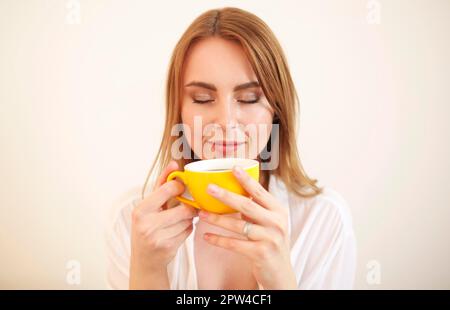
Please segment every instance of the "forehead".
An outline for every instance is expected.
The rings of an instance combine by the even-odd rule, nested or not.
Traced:
[[[231,88],[237,85],[257,80],[243,49],[239,43],[217,37],[210,37],[195,43],[190,49],[186,57],[184,66],[183,83],[185,85],[192,81],[199,81],[213,84],[218,88]]]

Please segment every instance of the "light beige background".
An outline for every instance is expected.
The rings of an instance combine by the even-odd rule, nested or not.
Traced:
[[[117,207],[142,185],[158,145],[163,124],[163,88],[170,54],[181,33],[197,15],[209,8],[235,6],[250,10],[265,20],[275,32],[285,49],[301,100],[301,133],[299,142],[305,167],[311,176],[336,189],[345,197],[351,206],[358,243],[358,265],[356,289],[450,288],[450,180],[449,173],[450,59],[450,1],[381,0],[380,24],[371,24],[366,0],[328,1],[275,1],[229,1],[139,1],[98,0],[80,1],[80,24],[75,24],[66,0],[0,0],[0,289],[35,288],[87,289],[105,288],[105,270],[104,231],[112,210]],[[73,286],[66,283],[66,262],[77,260],[81,266],[81,285]],[[381,268],[380,284],[367,283],[368,262],[376,259]]]

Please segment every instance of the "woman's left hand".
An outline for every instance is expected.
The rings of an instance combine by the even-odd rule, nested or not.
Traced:
[[[232,170],[236,178],[247,192],[251,198],[236,194],[212,184],[208,185],[208,193],[238,211],[247,219],[249,224],[245,220],[201,211],[199,215],[201,220],[236,233],[242,234],[243,239],[227,237],[210,233],[203,235],[206,241],[213,245],[243,254],[251,260],[255,279],[264,289],[296,289],[296,278],[291,265],[288,229],[288,214],[286,209],[257,181],[252,178],[241,167],[236,167]]]

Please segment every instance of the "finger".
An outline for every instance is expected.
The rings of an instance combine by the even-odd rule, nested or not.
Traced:
[[[238,166],[234,166],[233,170],[233,174],[245,190],[253,199],[257,203],[263,207],[273,211],[278,206],[278,202],[274,198],[259,182],[251,177],[242,167]]]
[[[222,236],[220,235],[209,233],[204,234],[204,238],[209,244],[232,251],[242,254],[251,259],[256,259],[256,253],[255,248],[258,244],[258,242],[254,241],[243,240],[235,238]]]
[[[158,211],[160,207],[170,199],[183,193],[185,188],[183,183],[173,180],[163,184],[147,196],[142,202],[139,206],[144,212],[151,211]]]
[[[169,163],[158,178],[157,182],[156,183],[156,188],[160,187],[161,185],[165,183],[169,174],[174,171],[179,169],[178,163],[175,161],[173,160],[169,162]]]
[[[201,220],[213,225],[218,226],[230,231],[243,235],[246,221],[224,215],[220,215],[212,213],[207,212],[202,210],[199,214]],[[266,231],[262,226],[255,224],[251,224],[250,229],[246,237],[250,240],[264,240],[268,239]]]
[[[193,229],[193,225],[190,225],[190,226],[176,236],[170,239],[173,243],[175,247],[179,247],[186,239],[192,233]]]
[[[207,189],[208,193],[222,202],[227,205],[251,219],[253,223],[254,222],[263,225],[272,225],[272,212],[262,207],[247,197],[231,192],[220,187],[214,184],[209,184]]]
[[[163,212],[158,213],[158,227],[161,228],[167,227],[177,223],[184,220],[191,219],[197,216],[197,211],[195,208],[182,204],[170,209],[162,211]]]
[[[155,233],[159,230],[161,230],[169,227],[185,220],[192,220],[197,214],[197,210],[189,206],[183,205],[179,205],[173,208],[159,212],[149,212],[142,215],[139,220],[139,226],[148,233]]]
[[[167,227],[156,232],[156,238],[161,239],[169,239],[174,237],[181,233],[185,230],[190,226],[192,225],[192,219],[187,219],[171,225]]]

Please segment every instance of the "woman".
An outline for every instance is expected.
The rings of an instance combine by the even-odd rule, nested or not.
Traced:
[[[355,273],[355,240],[349,211],[345,202],[336,192],[328,188],[320,188],[305,173],[300,163],[295,136],[298,110],[298,100],[285,57],[277,40],[266,24],[253,14],[233,7],[205,12],[191,24],[179,41],[173,53],[168,74],[165,129],[158,155],[146,180],[141,197],[135,199],[121,210],[113,226],[109,240],[110,267],[108,273],[109,284],[112,288],[127,289],[347,289],[352,287]],[[262,158],[262,152],[269,149],[277,164],[272,168],[261,170],[259,182],[253,180],[237,166],[232,172],[249,194],[250,198],[233,195],[212,184],[208,189],[208,193],[239,211],[228,215],[210,214],[176,202],[173,198],[185,191],[184,185],[176,180],[165,182],[169,173],[195,160],[241,154],[264,163],[267,158]],[[195,136],[183,130],[182,137],[187,143],[190,156],[176,157],[173,152],[176,139],[172,130],[176,124],[182,124],[183,128],[194,128],[199,117],[203,128],[210,126],[227,130],[227,138],[216,139],[201,131],[201,143],[194,143]],[[151,175],[160,176],[146,194],[146,186]],[[250,125],[258,125],[257,140],[246,130]],[[208,145],[213,152],[204,152]]]

